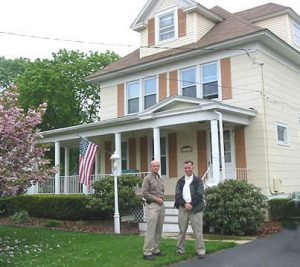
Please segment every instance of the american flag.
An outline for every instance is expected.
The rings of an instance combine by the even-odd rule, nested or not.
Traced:
[[[79,173],[80,183],[82,183],[86,184],[89,189],[91,182],[91,174],[93,169],[93,165],[95,160],[95,156],[98,146],[84,138],[80,138],[80,148],[79,169]]]

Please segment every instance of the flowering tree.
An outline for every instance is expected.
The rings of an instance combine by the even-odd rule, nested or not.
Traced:
[[[45,103],[40,105],[36,110],[30,109],[26,112],[19,107],[18,101],[19,93],[17,87],[10,87],[0,92],[0,195],[22,194],[32,183],[44,181],[49,176],[54,174],[55,170],[48,166],[49,161],[43,159],[46,147],[37,143],[42,137],[39,131],[36,127],[40,124],[47,105]]]

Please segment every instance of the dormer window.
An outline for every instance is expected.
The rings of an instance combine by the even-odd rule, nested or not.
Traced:
[[[300,47],[300,25],[296,23],[293,23],[293,27],[294,39],[295,44]]]
[[[156,24],[156,33],[157,33],[156,37],[157,43],[165,42],[177,38],[177,27],[178,29],[177,23],[178,25],[177,18],[177,10],[173,9],[175,10],[169,10],[161,13],[157,15]]]

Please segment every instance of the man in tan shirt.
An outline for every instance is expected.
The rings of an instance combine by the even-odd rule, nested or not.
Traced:
[[[160,162],[154,159],[151,163],[151,173],[145,177],[143,182],[142,189],[142,195],[145,200],[146,204],[146,211],[147,229],[145,235],[143,251],[143,258],[146,260],[154,260],[156,256],[163,256],[164,254],[160,249],[160,241],[162,234],[163,225],[165,213],[164,200],[164,185],[163,181],[158,173],[160,168]]]

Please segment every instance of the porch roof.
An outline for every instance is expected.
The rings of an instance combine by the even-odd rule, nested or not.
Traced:
[[[250,122],[250,118],[255,116],[256,112],[254,109],[242,108],[230,105],[213,100],[207,100],[181,96],[172,96],[139,113],[122,117],[91,123],[79,125],[42,132],[44,137],[41,141],[41,143],[46,143],[58,141],[77,140],[81,137],[90,137],[141,130],[145,129],[190,123],[218,119],[217,111],[222,113],[224,122],[230,122],[243,125],[248,125]]]

